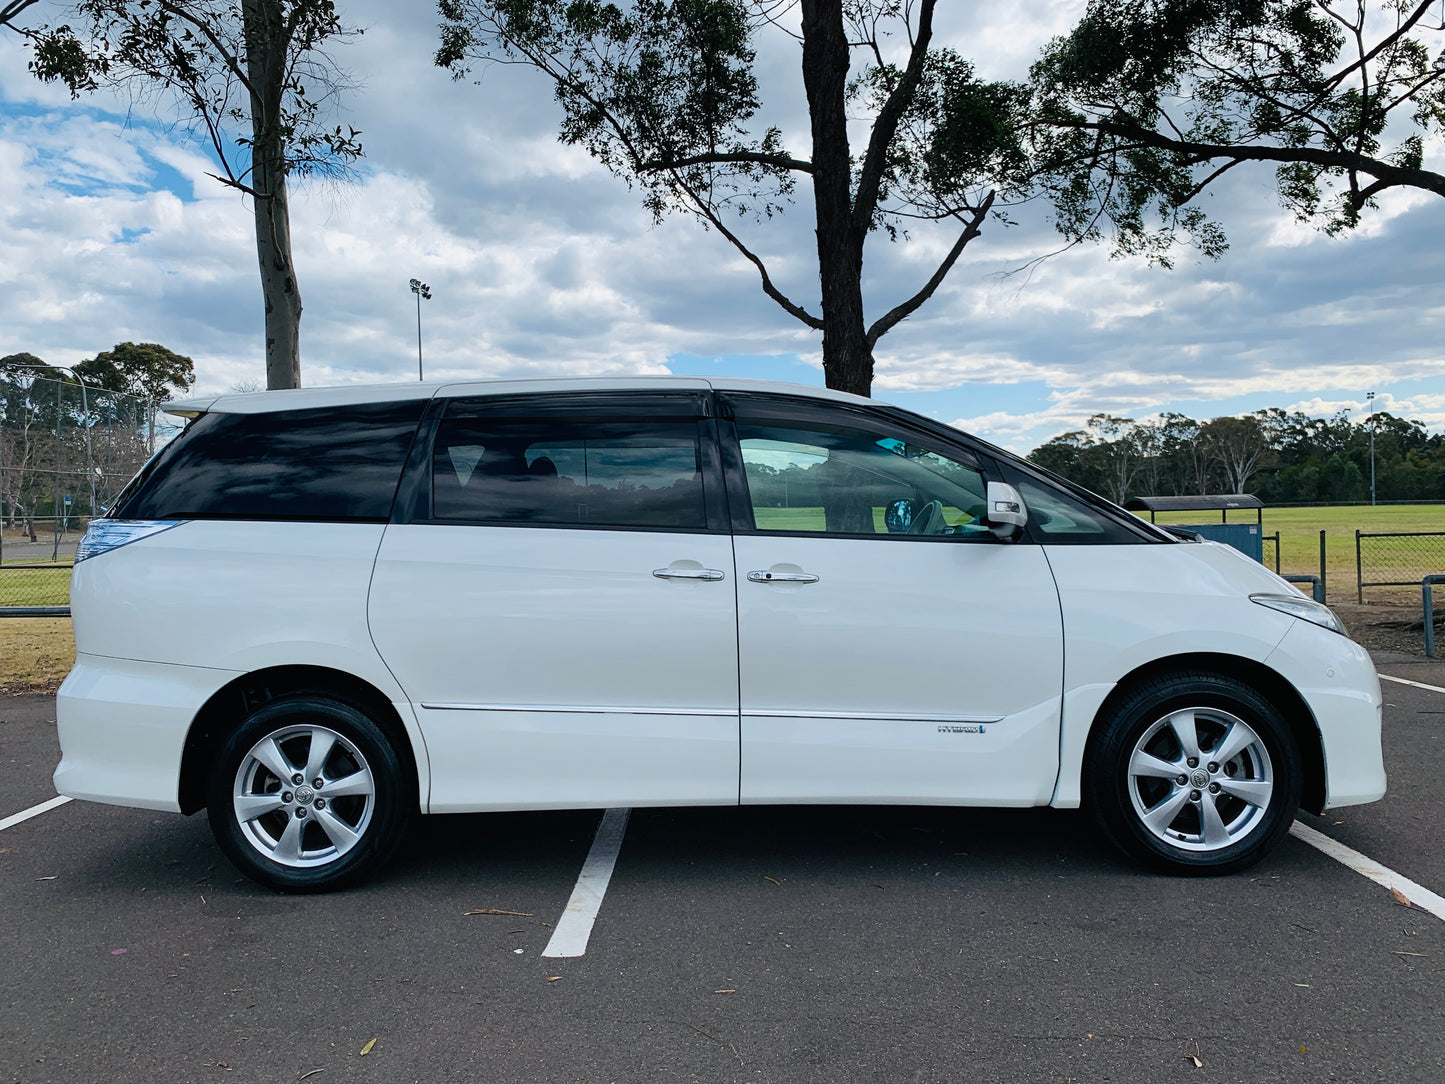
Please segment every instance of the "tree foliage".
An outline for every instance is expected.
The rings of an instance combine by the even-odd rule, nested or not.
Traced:
[[[188,119],[182,126],[209,148],[220,170],[211,176],[252,200],[265,310],[267,380],[270,387],[299,387],[299,326],[302,307],[291,251],[288,178],[341,172],[362,153],[357,130],[333,124],[331,114],[350,81],[327,52],[328,46],[356,33],[343,25],[332,0],[81,0],[70,10],[79,30],[66,23],[33,33],[32,71],[43,80],[64,82],[74,95],[106,86],[125,88],[140,100],[156,100],[163,112],[175,110]]]
[[[194,364],[191,358],[178,354],[159,344],[123,342],[73,366],[75,372],[93,385],[107,390],[132,395],[152,404],[187,391],[195,383]]]
[[[827,386],[867,395],[871,389],[874,348],[881,337],[927,302],[986,222],[996,199],[1025,189],[1027,153],[1021,140],[1029,97],[1025,87],[979,79],[965,57],[933,43],[934,0],[800,0],[798,25],[785,22],[792,7],[751,0],[438,0],[442,24],[437,63],[461,78],[477,62],[530,64],[551,79],[562,113],[559,134],[641,191],[646,206],[657,219],[674,210],[693,215],[728,241],[758,270],[763,291],[793,318],[821,334]],[[955,239],[929,277],[885,312],[866,320],[861,287],[865,241],[879,230],[897,241],[925,222],[951,223]],[[817,302],[778,285],[754,242],[743,238],[750,225],[787,209],[799,182],[811,186],[817,230]],[[763,33],[797,37],[812,134],[807,154],[786,148],[779,127],[758,120],[763,107],[755,72],[756,40]],[[850,145],[850,122],[867,136]]]
[[[1445,124],[1445,61],[1431,53],[1445,27],[1439,0],[1090,0],[1086,14],[1071,34],[1052,42],[1032,71],[1039,118],[1034,134],[1041,162],[1050,170],[1061,230],[1078,238],[1099,238],[1111,226],[1118,249],[1168,264],[1172,245],[1187,237],[1212,256],[1224,251],[1224,234],[1192,201],[1217,179],[1244,163],[1274,163],[1280,197],[1298,218],[1333,233],[1353,228],[1383,191],[1407,186],[1445,195],[1445,175],[1425,167],[1426,141]]]

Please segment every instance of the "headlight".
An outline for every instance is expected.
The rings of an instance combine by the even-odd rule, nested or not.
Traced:
[[[1261,593],[1248,596],[1253,602],[1312,623],[1329,630],[1347,636],[1348,634],[1342,622],[1327,606],[1303,597],[1279,594],[1267,594]]]

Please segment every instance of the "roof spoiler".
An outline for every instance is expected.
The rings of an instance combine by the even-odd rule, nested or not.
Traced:
[[[207,412],[220,396],[213,395],[207,397],[170,401],[161,405],[161,409],[164,413],[181,418],[193,419]]]

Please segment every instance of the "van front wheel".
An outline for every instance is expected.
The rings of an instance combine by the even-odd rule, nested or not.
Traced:
[[[1217,874],[1233,872],[1253,864],[1279,842],[1292,822],[1302,789],[1302,760],[1290,727],[1272,703],[1247,684],[1220,674],[1186,673],[1159,678],[1138,689],[1112,711],[1085,765],[1085,796],[1101,828],[1124,851],[1145,864],[1176,874]]]
[[[241,871],[258,882],[288,892],[316,892],[340,888],[368,874],[393,853],[404,835],[410,812],[402,769],[391,743],[370,716],[350,704],[313,694],[271,700],[251,714],[223,745],[209,778],[207,807],[212,830],[219,846]]]

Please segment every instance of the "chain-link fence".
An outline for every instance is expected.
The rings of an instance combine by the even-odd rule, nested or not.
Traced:
[[[102,514],[154,450],[170,439],[178,429],[176,420],[158,412],[157,405],[131,395],[105,390],[79,381],[33,378],[22,371],[0,371],[0,567],[60,561],[73,556],[76,543],[92,516]]]
[[[1281,573],[1280,531],[1262,536],[1262,553],[1261,562],[1267,567],[1272,567],[1276,574]]]
[[[62,616],[69,613],[69,592],[72,563],[47,563],[31,565],[8,564],[0,568],[0,616]]]
[[[1371,587],[1410,586],[1419,587],[1425,576],[1445,574],[1445,532],[1385,533],[1366,533],[1356,530],[1357,600],[1363,602],[1364,588]]]

